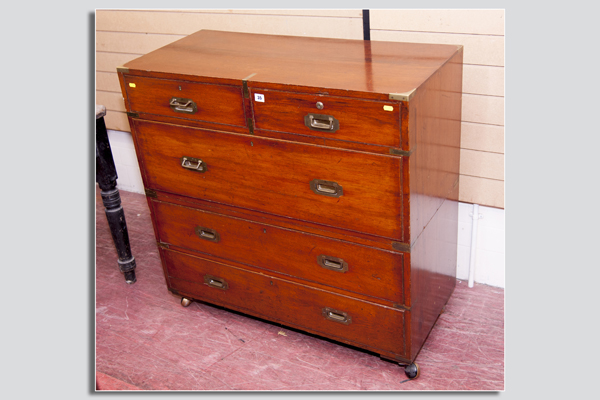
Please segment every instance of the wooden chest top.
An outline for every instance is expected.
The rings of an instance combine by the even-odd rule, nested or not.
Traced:
[[[357,96],[375,99],[388,100],[391,93],[410,93],[421,85],[456,53],[463,46],[428,44],[385,42],[268,35],[202,30],[123,65],[133,75],[172,78],[227,84],[239,84],[243,79],[265,88],[287,86],[291,89],[306,88],[328,89],[331,95]]]

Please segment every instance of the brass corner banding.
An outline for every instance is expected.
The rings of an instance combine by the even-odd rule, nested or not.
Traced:
[[[416,146],[411,149],[412,150],[407,151],[399,149],[394,148],[390,148],[389,151],[390,154],[395,155],[405,156],[407,157],[411,155],[415,149]]]
[[[390,93],[389,95],[389,99],[392,100],[406,101],[410,101],[416,92],[416,88],[413,89],[407,92],[401,93]]]
[[[411,252],[411,248],[409,244],[407,243],[396,242],[392,242],[392,248],[395,250],[401,251],[406,253],[410,253]]]
[[[243,79],[242,80],[243,88],[243,92],[244,98],[248,99],[249,97],[249,92],[247,84],[247,81],[252,77],[258,73],[254,73],[250,75]]]
[[[129,73],[129,68],[122,66],[118,66],[117,68],[117,72],[128,73]]]

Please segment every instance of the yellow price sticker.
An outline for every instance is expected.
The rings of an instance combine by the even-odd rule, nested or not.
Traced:
[[[129,87],[135,88],[136,86],[136,84],[134,83],[129,83]]]

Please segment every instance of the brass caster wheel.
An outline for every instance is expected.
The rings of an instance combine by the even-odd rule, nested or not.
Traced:
[[[418,378],[420,371],[419,367],[417,363],[412,363],[405,367],[405,373],[408,378],[412,380]]]
[[[188,307],[192,302],[192,300],[185,297],[183,297],[181,301],[181,305],[184,307]]]

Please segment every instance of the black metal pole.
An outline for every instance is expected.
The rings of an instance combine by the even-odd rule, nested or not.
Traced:
[[[120,193],[116,187],[117,174],[105,124],[102,112],[96,119],[96,181],[99,185],[107,219],[118,255],[118,263],[120,271],[124,273],[125,280],[129,284],[136,282],[136,278],[135,271],[136,265],[134,257],[132,256],[124,211],[121,205]]]
[[[368,9],[364,9],[362,10],[363,22],[363,36],[364,40],[370,40],[370,20],[369,11]]]

